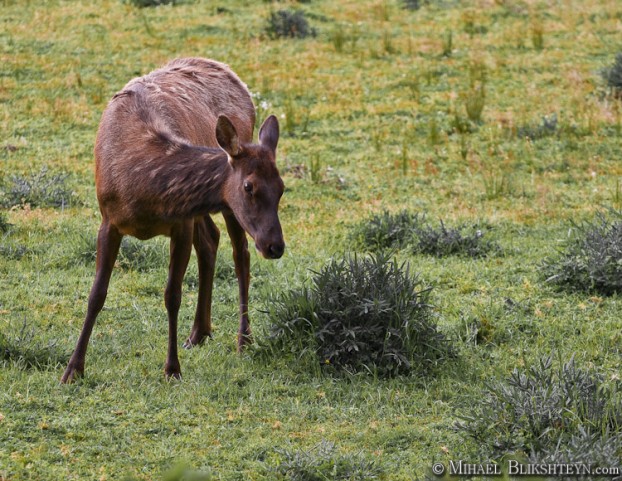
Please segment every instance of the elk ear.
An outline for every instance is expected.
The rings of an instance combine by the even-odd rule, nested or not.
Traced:
[[[219,145],[229,156],[229,162],[232,163],[232,157],[237,156],[240,152],[240,146],[238,134],[232,123],[226,116],[222,115],[218,117],[216,128],[216,138]]]
[[[270,115],[264,122],[260,128],[259,133],[259,140],[260,144],[269,148],[275,153],[277,146],[279,138],[279,124],[277,119],[274,115]]]

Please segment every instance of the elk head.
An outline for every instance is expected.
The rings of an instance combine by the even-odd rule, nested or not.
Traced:
[[[276,152],[279,136],[279,126],[276,117],[271,115],[264,122],[259,131],[259,144],[242,144],[234,126],[226,116],[219,116],[216,127],[216,138],[221,149],[227,153],[231,170],[225,183],[223,198],[244,230],[254,239],[257,250],[266,258],[277,259],[282,256],[285,248],[282,230],[278,216],[278,205],[284,190],[284,185],[276,166]]]

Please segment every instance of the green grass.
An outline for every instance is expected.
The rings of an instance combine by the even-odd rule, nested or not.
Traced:
[[[606,384],[620,376],[622,309],[619,293],[602,298],[592,293],[560,291],[543,280],[538,265],[564,245],[570,222],[590,221],[598,210],[620,207],[620,104],[600,73],[616,62],[622,8],[615,2],[572,0],[565,2],[421,2],[421,8],[408,10],[401,1],[215,2],[188,0],[144,9],[122,1],[83,2],[2,0],[0,4],[0,206],[0,345],[11,349],[0,357],[0,480],[164,479],[178,465],[201,471],[220,481],[294,479],[289,464],[321,473],[327,463],[371,466],[381,480],[402,481],[425,477],[434,462],[462,459],[483,463],[477,443],[455,427],[464,399],[477,399],[491,379],[502,379],[554,352],[559,365],[573,358],[578,367],[597,371]],[[206,56],[228,63],[254,92],[262,119],[274,112],[283,125],[278,157],[287,189],[280,208],[287,246],[285,257],[271,263],[252,253],[250,312],[258,336],[271,321],[266,314],[271,294],[299,288],[332,257],[350,249],[349,233],[355,224],[385,210],[419,212],[452,225],[486,225],[504,253],[479,259],[456,256],[437,258],[403,249],[395,254],[433,288],[430,299],[439,328],[456,349],[456,356],[428,378],[400,377],[385,380],[362,374],[334,378],[308,362],[236,354],[237,291],[224,224],[214,296],[214,339],[201,348],[180,352],[184,381],[167,383],[163,376],[167,329],[163,297],[167,264],[165,239],[127,244],[89,346],[85,380],[66,387],[57,383],[81,328],[94,270],[93,247],[100,217],[95,197],[92,151],[99,118],[110,97],[129,80],[179,56]],[[300,9],[317,35],[303,39],[270,39],[265,31],[269,15],[278,8]],[[180,340],[189,333],[197,298],[197,267],[193,257],[186,280],[180,318]],[[43,171],[56,183],[34,192],[36,201],[10,191],[17,178],[29,187]],[[480,113],[469,122],[465,103],[471,95]],[[485,74],[485,97],[476,95],[483,80],[472,72],[474,64]],[[326,456],[318,454],[318,446],[333,446]]]

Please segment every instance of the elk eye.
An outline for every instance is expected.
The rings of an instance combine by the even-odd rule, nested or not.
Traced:
[[[252,193],[253,187],[253,186],[250,182],[246,181],[244,183],[244,190],[249,193]]]

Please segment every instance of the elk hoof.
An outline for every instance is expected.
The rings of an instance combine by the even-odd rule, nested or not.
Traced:
[[[239,333],[238,336],[238,342],[237,351],[238,353],[242,353],[245,349],[245,348],[253,343],[252,337],[250,333],[246,334]]]
[[[61,384],[70,384],[84,375],[84,368],[80,368],[73,366],[70,363],[67,367],[63,375],[60,380]]]
[[[165,379],[168,381],[181,381],[182,379],[182,377],[181,372],[176,372],[168,373],[169,372],[165,373]]]
[[[166,365],[168,366],[165,366],[165,377],[167,381],[176,380],[181,380],[182,376],[181,375],[181,370],[179,365],[171,366]]]
[[[194,333],[194,331],[184,343],[183,346],[186,349],[190,349],[196,346],[203,345],[208,338],[213,338],[211,333],[204,334],[200,333]]]

